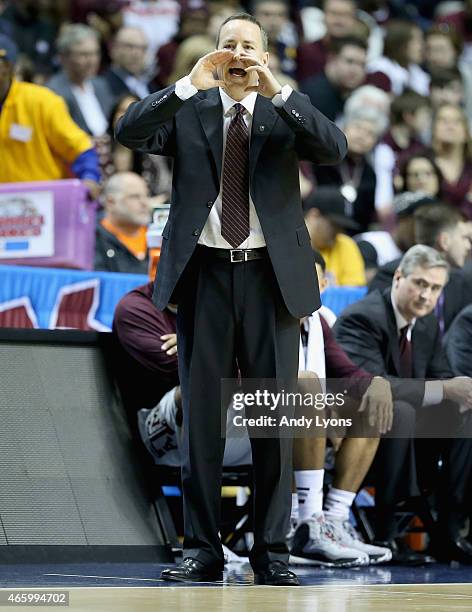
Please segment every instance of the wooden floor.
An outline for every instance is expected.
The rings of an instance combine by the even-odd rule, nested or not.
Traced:
[[[280,587],[226,586],[221,587],[111,588],[70,588],[70,602],[67,611],[76,612],[234,612],[385,612],[433,611],[437,612],[472,611],[472,584],[419,584],[415,585],[391,585],[361,586],[345,585],[309,586],[294,588]],[[60,610],[58,607],[39,607],[21,606],[21,610]]]

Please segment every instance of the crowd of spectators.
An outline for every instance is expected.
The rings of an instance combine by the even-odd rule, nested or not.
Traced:
[[[381,312],[392,311],[392,295],[407,295],[412,270],[434,270],[441,276],[437,298],[432,298],[430,311],[416,316],[428,320],[429,331],[437,329],[427,316],[434,317],[439,330],[428,347],[441,352],[440,377],[472,376],[472,268],[470,254],[472,235],[472,0],[462,2],[365,0],[73,0],[0,0],[0,183],[77,178],[85,182],[91,199],[100,203],[96,234],[95,269],[114,272],[147,273],[149,262],[145,237],[153,205],[171,201],[172,160],[130,150],[114,140],[114,127],[131,103],[172,84],[190,72],[198,58],[214,49],[218,28],[227,16],[245,10],[255,15],[269,36],[270,67],[279,81],[305,93],[316,107],[342,128],[348,140],[348,154],[340,165],[323,167],[300,162],[300,183],[305,219],[314,251],[321,252],[328,286],[370,286],[366,301],[343,314],[335,329],[340,344],[355,364],[372,374],[395,375],[385,353],[369,362],[366,345],[373,356],[380,347],[371,345],[375,334],[385,333],[371,322]],[[446,530],[455,523],[447,543],[450,558],[472,563],[472,545],[454,548],[466,512],[462,505],[453,521],[442,506],[437,510]],[[469,492],[467,500],[470,524],[472,452],[464,440],[459,452],[462,463],[450,470],[463,469]],[[400,266],[404,254],[420,243],[439,255],[420,253],[411,269]],[[412,452],[410,439],[400,450],[386,450],[383,476],[390,479],[389,463]],[[378,528],[377,539],[390,549],[394,528]],[[384,504],[385,517],[403,494],[399,485]],[[436,444],[433,455],[446,461],[454,449]],[[432,361],[418,369],[425,378],[434,370]],[[466,498],[466,492],[454,490],[458,507]],[[372,308],[372,320],[367,324],[361,308]],[[177,384],[174,370],[171,386]],[[448,397],[458,400],[459,392]]]

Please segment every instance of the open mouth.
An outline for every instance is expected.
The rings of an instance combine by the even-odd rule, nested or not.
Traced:
[[[246,75],[247,74],[245,69],[241,68],[230,68],[229,71],[229,73],[233,76],[241,77],[245,77]]]

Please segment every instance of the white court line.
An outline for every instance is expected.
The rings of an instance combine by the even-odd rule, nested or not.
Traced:
[[[349,588],[363,592],[368,594],[368,589],[375,587],[410,587],[447,586],[468,586],[472,583],[419,583],[415,584],[375,584],[371,585],[347,584],[336,584],[336,589],[341,588]],[[66,577],[89,578],[95,578],[115,580],[127,580],[156,582],[164,584],[168,582],[161,579],[153,579],[128,577],[65,574],[50,573],[43,576]],[[463,595],[451,593],[432,593],[409,591],[399,591],[389,590],[388,594],[430,596],[446,598],[472,599],[472,595],[464,594]],[[259,585],[224,582],[214,582],[210,583],[200,582],[201,585],[207,584],[236,587],[265,586],[270,587],[270,585]],[[301,588],[314,588],[318,590],[332,590],[333,586],[325,585],[301,585]],[[104,587],[91,586],[89,587],[69,587],[72,588],[93,588],[100,589]],[[179,584],[174,584],[173,587],[179,587]],[[127,588],[140,588],[131,586]]]
[[[63,574],[53,573],[48,574],[44,574],[44,576],[67,577],[90,578],[110,579],[119,580],[128,580],[145,581],[158,582],[162,583],[165,582],[161,579],[152,579],[129,577],[103,576],[87,575]]]

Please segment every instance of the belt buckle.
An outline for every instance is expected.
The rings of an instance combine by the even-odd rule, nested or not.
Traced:
[[[247,261],[247,257],[248,253],[243,249],[230,249],[230,259],[231,263],[239,263],[243,261]],[[236,258],[236,254],[243,254],[243,258]]]

